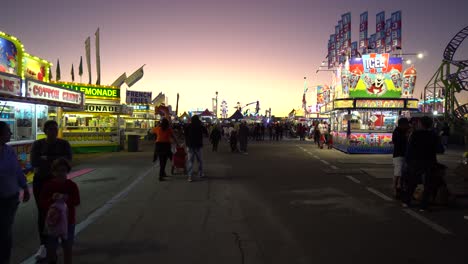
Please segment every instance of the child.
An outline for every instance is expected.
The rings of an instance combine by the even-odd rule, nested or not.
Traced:
[[[328,134],[328,139],[327,146],[328,144],[328,149],[332,149],[333,147],[333,136],[330,132],[330,134]]]
[[[76,184],[67,178],[67,174],[71,171],[71,164],[65,159],[61,158],[54,161],[51,167],[53,178],[45,184],[40,196],[40,205],[48,214],[46,221],[46,228],[48,236],[46,246],[48,263],[56,263],[57,259],[56,253],[60,237],[63,250],[65,264],[72,264],[72,248],[74,240],[75,226],[76,219],[75,214],[75,207],[80,204],[80,199],[79,190]],[[57,236],[56,227],[51,227],[50,224],[57,225],[63,224],[65,223],[60,221],[67,221],[67,231],[63,236],[61,235]],[[57,219],[49,219],[53,217],[61,218],[53,213],[57,210],[62,210],[65,208],[66,212],[66,218],[57,221]],[[61,201],[65,201],[66,206],[61,207]]]

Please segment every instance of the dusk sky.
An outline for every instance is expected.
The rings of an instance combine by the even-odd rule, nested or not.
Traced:
[[[441,62],[443,50],[449,41],[459,30],[468,25],[468,1],[453,0],[437,1],[413,0],[367,1],[257,0],[238,0],[234,1],[218,0],[154,0],[110,1],[82,0],[78,1],[46,0],[37,1],[11,0],[2,2],[2,14],[0,18],[0,31],[16,36],[22,41],[27,52],[48,60],[55,64],[60,59],[63,80],[71,82],[70,71],[73,62],[77,71],[80,57],[85,55],[84,42],[88,35],[92,37],[92,59],[93,83],[96,79],[94,47],[94,32],[100,27],[102,84],[110,84],[123,72],[130,74],[145,63],[145,76],[129,90],[152,91],[154,96],[161,91],[169,97],[169,103],[175,106],[176,94],[180,93],[180,109],[184,111],[194,108],[211,108],[211,98],[219,91],[219,102],[225,98],[232,114],[237,100],[244,104],[260,100],[261,114],[271,106],[273,115],[284,116],[292,109],[300,107],[303,89],[303,76],[307,77],[309,85],[331,83],[331,76],[329,72],[314,73],[327,54],[327,41],[342,13],[352,12],[352,41],[358,40],[359,14],[365,11],[369,11],[369,34],[375,33],[375,15],[380,11],[385,11],[387,19],[393,11],[402,10],[403,53],[423,52],[426,57],[422,60],[413,57],[418,74],[416,93],[417,98]],[[464,43],[455,57],[468,59],[468,43]],[[83,82],[88,80],[86,67]]]

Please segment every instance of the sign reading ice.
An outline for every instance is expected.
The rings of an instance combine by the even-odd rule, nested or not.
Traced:
[[[373,54],[368,54],[362,55],[362,61],[365,74],[366,73],[379,73],[386,72],[388,68],[389,58],[389,53],[381,54],[371,53]]]

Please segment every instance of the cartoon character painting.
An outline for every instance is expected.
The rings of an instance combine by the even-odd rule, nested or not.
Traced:
[[[401,72],[398,70],[394,68],[392,68],[392,70],[390,72],[391,79],[396,89],[397,88],[401,88],[401,82],[402,84],[401,77]]]
[[[367,93],[373,95],[380,96],[386,93],[387,89],[387,86],[385,82],[385,75],[381,73],[377,73],[379,74],[375,74],[375,79],[373,80],[372,81],[370,86],[367,86]]]
[[[403,76],[403,96],[411,96],[413,93],[415,86],[416,81],[417,73],[414,67],[414,65],[412,65],[412,66],[404,71]]]
[[[6,72],[14,74],[16,74],[18,65],[17,50],[16,46],[10,41],[6,39],[0,37],[0,72]]]

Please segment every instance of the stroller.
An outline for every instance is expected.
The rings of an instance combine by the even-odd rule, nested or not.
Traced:
[[[186,164],[187,154],[184,146],[177,146],[176,149],[175,153],[173,155],[172,159],[172,163],[171,174],[174,175],[174,172],[178,169],[183,169],[183,174],[185,174],[187,173],[187,169]]]

